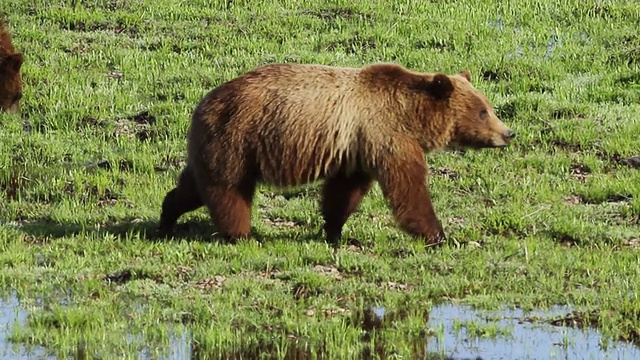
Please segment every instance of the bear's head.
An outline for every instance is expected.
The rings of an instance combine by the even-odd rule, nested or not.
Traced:
[[[471,82],[471,75],[469,71],[465,70],[456,75],[448,76],[453,86],[453,89],[450,94],[448,104],[453,113],[455,121],[451,142],[460,146],[476,148],[499,147],[504,147],[508,145],[515,136],[514,131],[507,127],[496,115],[493,107],[484,94],[478,90],[474,88]]]
[[[506,147],[515,136],[514,132],[502,123],[495,113],[492,105],[484,94],[474,88],[471,82],[471,75],[469,71],[465,70],[455,75],[447,75],[440,73],[432,74],[430,81],[421,83],[422,88],[428,87],[428,92],[446,108],[445,112],[451,118],[447,122],[452,121],[449,143],[453,145],[476,148],[499,147]]]
[[[5,111],[11,113],[19,113],[19,102],[22,95],[22,81],[20,71],[23,62],[23,58],[22,54],[14,52],[13,48],[11,45],[9,34],[2,29],[2,25],[0,22],[0,111]]]

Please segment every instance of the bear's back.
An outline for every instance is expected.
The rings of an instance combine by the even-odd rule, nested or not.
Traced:
[[[252,149],[264,180],[279,185],[290,185],[301,184],[334,172],[341,166],[354,167],[360,154],[359,139],[362,133],[362,126],[372,118],[371,109],[377,105],[366,97],[359,81],[359,69],[330,67],[321,65],[275,64],[260,67],[223,84],[206,96],[195,111],[190,136],[194,143],[213,143],[228,144],[223,148],[218,148],[208,157],[222,164],[235,154]]]

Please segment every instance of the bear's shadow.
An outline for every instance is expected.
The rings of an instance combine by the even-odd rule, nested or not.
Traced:
[[[129,240],[137,236],[141,239],[154,242],[189,241],[206,242],[215,242],[223,244],[232,244],[216,234],[216,227],[209,220],[191,220],[177,223],[170,234],[162,235],[157,230],[159,222],[152,220],[143,220],[135,219],[119,221],[118,223],[108,224],[100,226],[69,222],[62,223],[48,218],[42,218],[25,221],[21,223],[20,230],[34,238],[34,240],[43,239],[52,239],[75,236],[83,234],[95,238],[111,235],[121,240]],[[294,242],[325,241],[324,234],[312,226],[304,230],[300,234],[287,239]],[[260,242],[269,242],[282,239],[283,235],[273,234],[265,234],[252,227],[250,239]]]

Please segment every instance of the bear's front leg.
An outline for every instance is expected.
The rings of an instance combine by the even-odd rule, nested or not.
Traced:
[[[409,234],[424,238],[428,246],[435,246],[443,244],[446,240],[442,226],[435,213],[426,181],[426,166],[420,152],[415,151],[412,157],[396,158],[396,161],[388,161],[385,167],[379,172],[378,181],[385,196],[401,228]]]

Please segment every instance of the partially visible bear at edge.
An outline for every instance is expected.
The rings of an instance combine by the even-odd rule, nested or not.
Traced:
[[[167,236],[182,214],[206,205],[218,232],[226,239],[233,241],[250,235],[251,202],[258,182],[281,186],[298,186],[324,178],[321,206],[327,242],[337,245],[345,222],[356,209],[374,180],[378,182],[399,226],[407,233],[424,239],[429,246],[445,242],[444,231],[434,211],[428,187],[425,154],[453,143],[467,148],[506,147],[516,134],[499,120],[487,98],[471,85],[471,74],[466,70],[454,75],[413,72],[399,65],[383,63],[354,68],[299,64],[274,64],[262,66],[221,85],[204,96],[193,113],[189,132],[187,165],[180,175],[177,186],[167,194],[163,202],[159,233]]]
[[[22,54],[15,51],[12,44],[10,35],[4,26],[2,19],[0,19],[0,111],[4,111],[10,113],[19,113],[19,102],[22,95],[22,81],[20,71],[23,62],[23,58]]]

